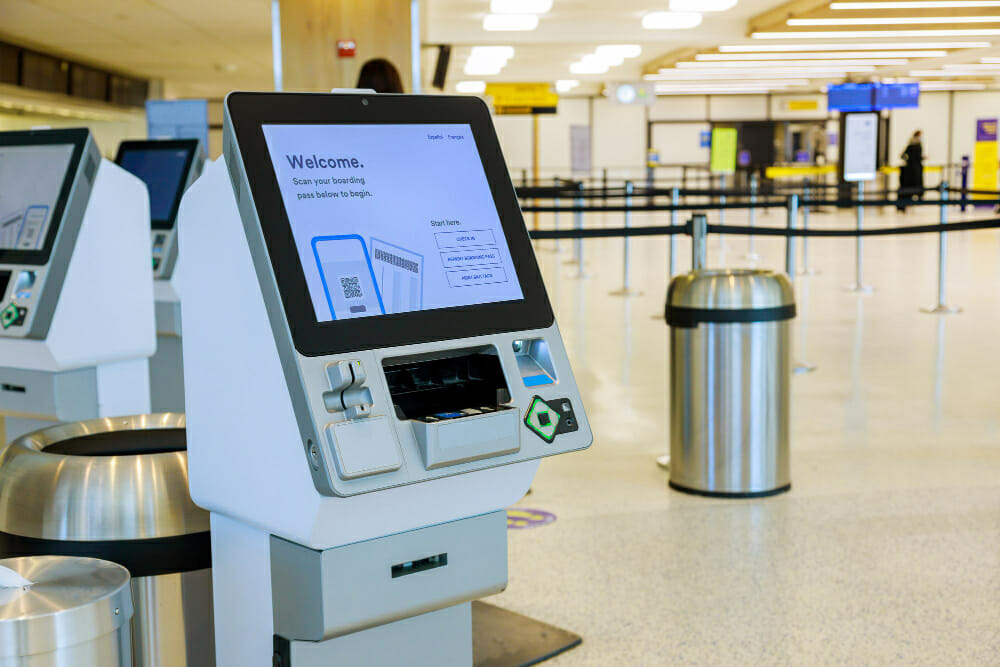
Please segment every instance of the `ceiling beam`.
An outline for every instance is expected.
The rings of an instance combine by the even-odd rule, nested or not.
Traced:
[[[819,9],[826,8],[831,0],[790,0],[775,8],[752,17],[748,23],[747,37],[755,32],[780,30],[787,27],[786,23],[787,19],[802,15]]]

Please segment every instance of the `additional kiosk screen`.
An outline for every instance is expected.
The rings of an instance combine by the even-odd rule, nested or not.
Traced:
[[[42,249],[52,220],[55,215],[74,152],[75,144],[63,144],[31,145],[0,145],[0,250],[36,251]]]
[[[189,141],[147,141],[123,142],[119,150],[116,161],[120,166],[139,178],[146,184],[149,193],[151,225],[153,229],[172,229],[188,173],[197,148],[197,140]]]
[[[262,129],[318,322],[518,300],[525,298],[470,124],[263,124]]]

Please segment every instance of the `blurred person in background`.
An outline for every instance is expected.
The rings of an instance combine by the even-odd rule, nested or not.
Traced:
[[[897,196],[897,209],[904,212],[908,202],[912,202],[914,198],[922,199],[924,185],[923,180],[923,160],[922,133],[916,129],[901,157],[904,163],[900,170],[899,177],[899,188]]]
[[[362,89],[371,89],[378,93],[404,93],[401,78],[397,69],[391,62],[383,58],[377,58],[366,61],[360,71],[356,88]]]

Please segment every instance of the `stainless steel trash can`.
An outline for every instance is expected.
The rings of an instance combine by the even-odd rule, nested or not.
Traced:
[[[29,588],[0,588],[0,667],[127,667],[131,665],[129,621],[134,613],[129,587],[130,575],[123,566],[97,559],[55,556],[38,556],[0,560],[0,565],[11,569],[32,582]]]
[[[673,278],[668,291],[665,317],[670,327],[670,487],[680,491],[710,496],[747,497],[776,494],[789,489],[789,383],[791,368],[790,320],[795,316],[794,291],[786,276],[767,270],[731,269],[727,270],[698,270]]]
[[[209,514],[195,505],[189,496],[184,414],[165,413],[60,424],[22,436],[0,452],[0,557],[47,555],[87,556],[115,562],[129,569],[135,609],[132,631],[133,656],[136,667],[177,667],[214,665],[214,651]]]

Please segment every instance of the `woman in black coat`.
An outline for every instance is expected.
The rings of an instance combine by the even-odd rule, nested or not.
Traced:
[[[914,197],[921,199],[923,192],[923,151],[921,139],[921,131],[917,130],[913,135],[901,157],[904,163],[900,170],[899,179],[899,188],[897,198],[897,209],[905,212],[907,202],[911,202]]]

